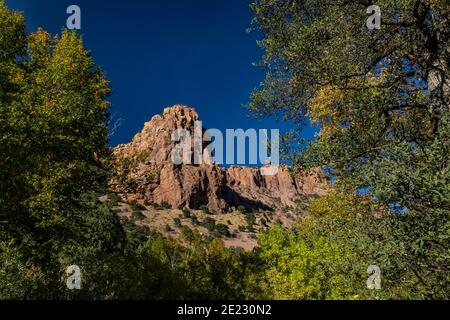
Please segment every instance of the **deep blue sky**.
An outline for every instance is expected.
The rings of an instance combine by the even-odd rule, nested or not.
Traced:
[[[78,32],[83,35],[85,45],[92,53],[95,60],[103,69],[113,88],[113,93],[111,97],[113,121],[120,119],[120,126],[111,137],[111,145],[129,142],[132,138],[154,114],[161,113],[164,107],[176,104],[185,104],[196,108],[205,127],[222,129],[231,128],[280,128],[274,119],[257,120],[253,118],[243,106],[248,103],[250,94],[263,78],[262,72],[251,64],[261,58],[262,52],[256,43],[257,35],[245,32],[251,23],[252,15],[246,0],[105,0],[6,0],[8,7],[23,11],[27,20],[27,29],[30,33],[40,27],[53,33],[59,32],[65,25],[67,17],[66,8],[72,4],[80,5],[82,15],[82,29]]]

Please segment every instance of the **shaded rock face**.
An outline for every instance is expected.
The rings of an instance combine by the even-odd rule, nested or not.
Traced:
[[[156,115],[150,121],[145,123],[142,131],[136,135],[130,143],[117,146],[114,150],[115,165],[117,173],[110,183],[112,189],[117,192],[124,193],[144,202],[157,204],[168,203],[174,208],[188,207],[196,210],[203,205],[207,206],[212,213],[224,213],[241,205],[252,209],[281,210],[286,207],[292,207],[307,197],[324,194],[326,190],[324,179],[319,171],[307,176],[298,175],[294,178],[290,173],[287,167],[281,166],[277,174],[270,176],[261,175],[260,169],[255,167],[235,167],[223,168],[215,164],[205,164],[195,165],[185,164],[177,165],[172,162],[171,153],[176,143],[172,139],[172,133],[178,129],[188,129],[193,136],[195,121],[199,120],[199,116],[194,109],[178,105],[164,110],[163,115]],[[205,143],[202,148],[208,147]]]

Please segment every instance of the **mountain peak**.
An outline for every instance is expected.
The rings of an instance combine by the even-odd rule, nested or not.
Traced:
[[[165,108],[163,112],[163,116],[164,118],[169,117],[174,117],[178,119],[186,119],[196,121],[200,118],[198,114],[194,108],[183,105],[173,105],[175,106]]]
[[[192,209],[196,209],[202,206],[208,206],[211,212],[222,213],[230,211],[233,207],[244,206],[251,209],[282,210],[286,207],[296,206],[297,202],[306,197],[320,194],[325,192],[323,176],[319,170],[307,176],[292,177],[287,167],[282,166],[274,176],[262,176],[259,168],[234,166],[227,168],[222,168],[215,164],[205,164],[197,165],[187,164],[177,165],[172,162],[171,153],[176,143],[172,139],[172,133],[178,129],[185,129],[193,132],[195,123],[200,119],[195,109],[181,105],[176,105],[169,108],[165,108],[162,115],[153,116],[150,121],[145,123],[142,131],[136,135],[130,143],[117,146],[113,151],[115,158],[116,175],[111,181],[112,188],[119,193],[124,193],[144,202],[158,204],[166,202],[175,208],[188,207]]]

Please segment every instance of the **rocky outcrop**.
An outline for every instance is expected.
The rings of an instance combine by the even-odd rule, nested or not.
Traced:
[[[175,144],[172,140],[172,133],[178,129],[188,129],[194,137],[194,123],[200,118],[194,109],[178,105],[164,110],[163,115],[156,115],[150,121],[145,123],[142,131],[136,135],[130,143],[118,146],[114,149],[115,165],[118,174],[111,180],[111,187],[117,192],[132,195],[136,199],[149,203],[161,204],[168,203],[174,208],[188,207],[196,210],[203,205],[208,206],[209,210],[215,213],[223,213],[242,205],[253,209],[276,210],[294,206],[307,197],[325,193],[326,189],[323,177],[319,170],[308,176],[297,175],[293,177],[287,167],[283,166],[279,169],[278,173],[272,176],[262,175],[259,168],[253,167],[236,167],[223,168],[216,164],[201,164],[197,165],[185,164],[175,165],[170,157]],[[202,148],[207,148],[207,143]]]

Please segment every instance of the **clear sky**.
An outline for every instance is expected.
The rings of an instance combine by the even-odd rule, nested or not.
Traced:
[[[38,0],[6,0],[8,7],[23,11],[27,20],[27,29],[31,32],[41,27],[50,32],[57,33],[64,27],[67,19],[66,8],[73,3],[81,7],[82,17],[81,33],[86,46],[92,53],[95,60],[103,69],[113,88],[113,93],[111,97],[113,122],[120,120],[120,125],[111,137],[111,146],[128,142],[154,114],[161,113],[164,107],[179,104],[189,105],[196,108],[205,127],[223,129],[230,128],[281,128],[274,119],[257,120],[250,116],[244,106],[248,101],[252,89],[258,86],[263,77],[262,71],[251,64],[261,59],[262,51],[256,44],[257,34],[245,32],[251,25],[252,14],[248,5],[250,0]],[[307,130],[308,137],[313,135],[312,130]],[[282,130],[288,126],[282,124]]]

